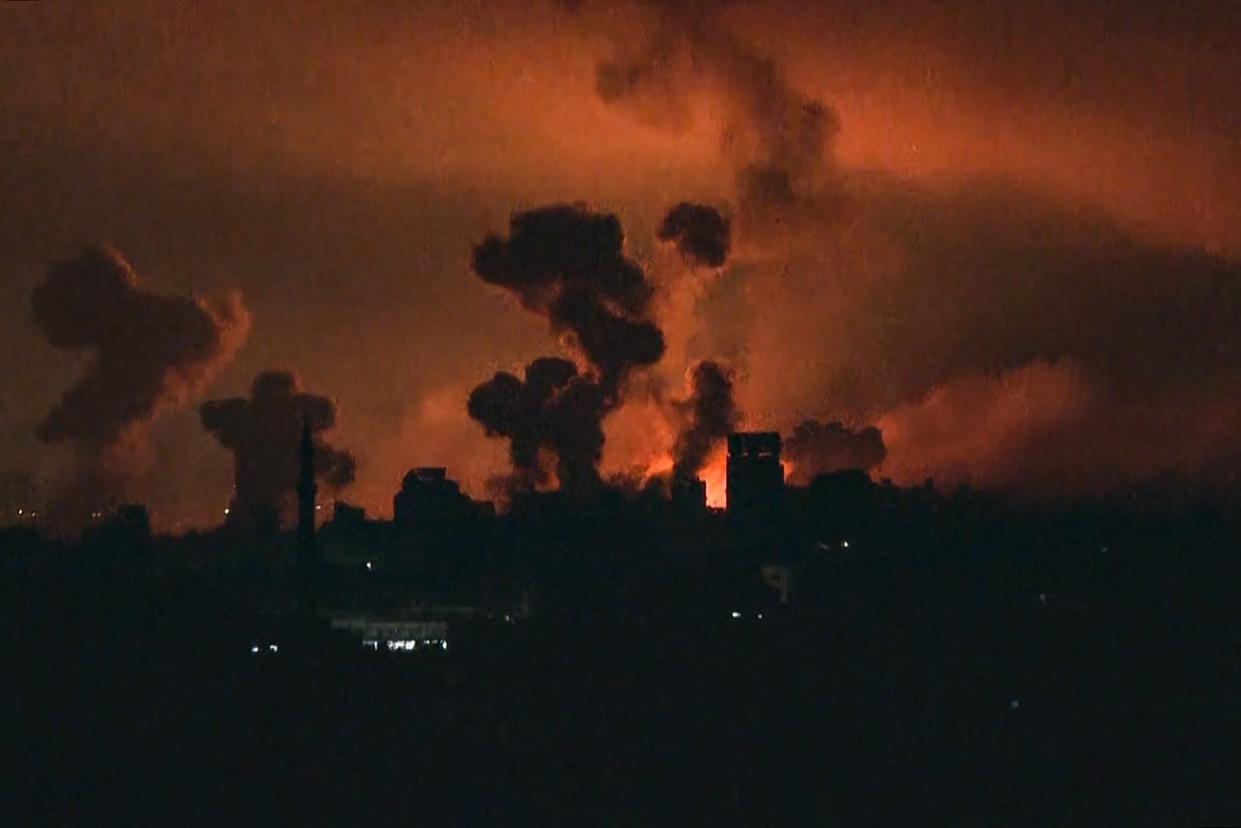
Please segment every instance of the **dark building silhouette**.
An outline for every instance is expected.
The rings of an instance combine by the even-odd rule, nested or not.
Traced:
[[[151,527],[149,514],[145,506],[138,504],[124,504],[105,516],[100,524],[87,530],[83,539],[85,543],[109,547],[115,551],[134,551],[146,548],[151,542]]]
[[[316,558],[319,566],[326,570],[341,566],[354,567],[373,561],[383,555],[391,523],[383,520],[369,519],[364,508],[338,500],[334,504],[331,519],[320,522],[315,535]]]
[[[770,512],[781,503],[784,489],[784,477],[781,462],[781,436],[775,432],[737,432],[729,436],[727,464],[727,505],[729,514],[744,515]]]
[[[337,500],[334,505],[332,523],[337,526],[351,529],[366,524],[366,512],[364,508],[355,506],[343,501]]]
[[[510,507],[510,515],[537,525],[550,523],[561,519],[566,516],[583,514],[574,511],[569,495],[562,490],[538,491],[514,491]]]
[[[673,504],[678,510],[688,513],[698,513],[705,512],[707,507],[707,495],[705,482],[699,478],[674,478],[671,488],[671,499]]]
[[[394,497],[393,506],[394,522],[399,530],[415,527],[431,528],[460,521],[480,513],[481,506],[462,493],[458,483],[448,478],[446,469],[442,467],[418,467],[407,473],[403,480],[400,491]]]

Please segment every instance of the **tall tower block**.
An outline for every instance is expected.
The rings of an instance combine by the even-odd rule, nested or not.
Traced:
[[[735,432],[728,437],[727,476],[727,511],[735,515],[756,515],[769,514],[780,506],[784,490],[783,468],[781,462],[781,436],[775,432]]]

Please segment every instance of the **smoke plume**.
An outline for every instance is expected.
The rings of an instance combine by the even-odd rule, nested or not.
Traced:
[[[337,409],[332,399],[302,391],[296,375],[283,371],[268,371],[258,375],[252,385],[250,397],[207,401],[199,408],[202,426],[234,455],[235,483],[228,521],[235,524],[251,520],[264,513],[284,513],[288,508],[298,477],[299,445],[304,426],[310,429],[315,445],[315,476],[330,488],[339,489],[354,480],[355,462],[352,453],[328,445],[323,435],[335,426]]]
[[[824,424],[815,419],[800,423],[784,441],[784,456],[792,465],[788,482],[798,485],[806,485],[817,475],[849,470],[869,471],[883,462],[886,452],[882,431],[872,426],[853,430],[836,421]]]
[[[73,485],[60,509],[62,523],[75,522],[75,512],[92,511],[101,504],[85,502],[93,490],[122,488],[145,458],[147,427],[164,411],[181,406],[202,389],[245,341],[250,319],[236,292],[217,302],[154,294],[140,288],[136,274],[117,250],[91,247],[75,258],[53,264],[30,298],[34,319],[53,347],[90,354],[89,366],[80,380],[65,393],[40,424],[37,434],[42,441],[71,443],[78,448],[84,463],[82,477],[89,485]]]
[[[850,464],[867,463],[884,443],[883,473],[900,482],[963,482],[1043,493],[1061,491],[1102,492],[1156,475],[1196,479],[1235,479],[1240,467],[1229,412],[1241,370],[1236,257],[1170,244],[1146,222],[1134,229],[1131,209],[1108,195],[1109,207],[1124,223],[1090,208],[1099,195],[1070,185],[1079,197],[1059,203],[1046,195],[1047,180],[1081,176],[1087,164],[1066,162],[1073,154],[1050,153],[1037,165],[1033,191],[1000,179],[960,179],[923,187],[887,174],[845,173],[836,165],[837,115],[821,101],[794,88],[780,63],[743,40],[719,2],[637,2],[640,35],[612,34],[612,52],[596,68],[596,90],[603,101],[641,116],[666,114],[670,126],[704,99],[720,104],[722,152],[735,177],[734,247],[744,255],[700,311],[708,352],[745,362],[747,383],[739,392],[746,409],[773,413],[817,410],[826,398],[857,422],[878,423],[883,433],[860,445]],[[1142,166],[1112,165],[1094,189],[1133,193],[1144,190]],[[978,168],[991,174],[1014,163],[993,157]],[[794,470],[795,477],[819,470],[814,459]],[[1201,186],[1194,203],[1218,205]],[[1158,163],[1177,162],[1183,151],[1168,150]],[[967,130],[983,134],[995,125],[981,120]],[[1099,141],[1125,155],[1123,141]],[[1168,195],[1159,190],[1149,203],[1164,203]],[[846,217],[849,233],[833,232]]]
[[[539,465],[539,449],[548,449],[557,455],[559,483],[564,490],[582,491],[597,486],[604,438],[601,420],[620,405],[626,379],[634,369],[656,364],[665,351],[664,335],[650,315],[653,288],[638,265],[624,256],[624,236],[615,215],[593,213],[579,206],[555,205],[513,215],[508,240],[491,235],[473,250],[473,270],[484,281],[504,287],[518,297],[523,307],[547,317],[554,333],[565,334],[592,369],[582,374],[572,362],[556,358],[535,359],[526,369],[525,381],[503,371],[473,390],[468,403],[469,414],[483,425],[489,436],[509,438],[514,472],[508,488],[527,489],[546,481]]]
[[[685,415],[685,419],[675,445],[673,475],[675,481],[695,478],[704,465],[711,450],[735,429],[739,416],[734,402],[732,375],[728,369],[713,361],[703,361],[695,365],[691,374],[692,394],[682,405]]]
[[[580,206],[554,205],[512,215],[509,239],[491,235],[473,250],[472,270],[486,282],[504,287],[518,297],[524,307],[547,318],[554,333],[567,335],[598,373],[598,379],[606,397],[614,398],[622,381],[633,368],[652,365],[662,357],[665,347],[663,333],[649,316],[653,289],[640,266],[624,256],[624,235],[616,215],[594,213]]]
[[[604,442],[602,419],[610,409],[599,385],[590,378],[579,374],[575,363],[560,358],[544,357],[533,360],[526,368],[524,380],[502,371],[472,391],[468,401],[468,413],[483,426],[489,436],[509,439],[513,476],[506,483],[509,490],[528,490],[547,482],[546,472],[541,468],[539,452],[542,448],[556,453],[559,486],[566,491],[587,491],[599,484],[598,468]]]
[[[656,234],[660,241],[673,243],[684,258],[694,265],[716,268],[722,267],[727,260],[730,246],[730,221],[713,207],[686,202],[681,202],[671,208],[664,218]]]
[[[682,102],[693,86],[711,85],[722,98],[725,119],[720,141],[734,171],[741,224],[748,240],[761,242],[777,234],[827,227],[844,215],[848,205],[835,168],[834,144],[839,128],[838,114],[830,106],[793,88],[779,63],[736,38],[719,18],[717,11],[726,4],[662,2],[641,3],[649,16],[642,41],[617,43],[614,55],[596,65],[596,89],[601,99],[611,104],[632,106],[643,112],[683,113],[687,108]]]

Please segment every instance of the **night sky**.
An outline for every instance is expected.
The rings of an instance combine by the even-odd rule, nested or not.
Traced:
[[[881,429],[886,451],[869,473],[901,483],[998,487],[1024,496],[1093,495],[1167,479],[1217,492],[1235,491],[1241,458],[1241,7],[1232,2],[819,2],[334,4],[305,2],[171,4],[133,0],[122,3],[0,5],[0,187],[6,300],[0,307],[0,508],[48,504],[83,485],[123,487],[125,498],[148,502],[161,529],[216,524],[230,501],[234,457],[200,423],[202,401],[246,397],[263,371],[293,371],[304,391],[336,401],[331,443],[356,457],[356,478],[342,494],[381,515],[410,466],[445,465],[475,497],[510,466],[509,449],[466,413],[469,392],[499,371],[517,372],[538,356],[582,357],[544,318],[471,271],[472,250],[490,235],[508,233],[511,214],[563,202],[618,216],[628,255],[654,287],[649,309],[667,340],[662,361],[630,371],[624,398],[604,417],[603,475],[668,471],[693,364],[708,359],[729,365],[741,426],[789,432],[808,419]],[[116,378],[118,411],[137,412],[103,456],[98,435],[47,443],[46,423],[65,392],[90,377]],[[112,274],[113,298],[74,305],[80,327],[125,346],[66,347],[32,298],[64,262]],[[723,267],[705,266],[656,236],[668,209],[683,201],[715,207],[732,221],[732,249]],[[185,343],[166,330],[138,349],[125,337],[175,313],[203,332]],[[704,471],[713,502],[723,497],[718,448]],[[76,259],[92,245],[106,245],[118,259]]]

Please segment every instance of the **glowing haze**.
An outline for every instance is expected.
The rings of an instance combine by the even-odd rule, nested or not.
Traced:
[[[50,342],[29,301],[52,264],[95,242],[122,249],[150,296],[191,299],[239,288],[252,322],[246,346],[194,378],[192,392],[159,393],[143,423],[150,460],[125,495],[149,501],[161,527],[215,523],[231,499],[233,457],[200,426],[190,396],[240,397],[269,365],[287,366],[339,407],[332,441],[356,453],[356,480],[344,494],[382,515],[407,467],[446,464],[475,496],[511,468],[511,453],[466,412],[471,391],[501,373],[520,378],[539,356],[581,361],[581,349],[526,300],[471,273],[471,253],[489,237],[507,237],[513,216],[560,203],[615,217],[651,291],[639,316],[663,331],[663,357],[626,370],[624,404],[606,407],[599,475],[671,472],[696,364],[727,365],[732,407],[700,421],[708,435],[722,422],[805,435],[806,457],[862,459],[874,477],[994,486],[1029,494],[1091,494],[1160,477],[1228,487],[1241,467],[1241,324],[1241,20],[1229,4],[1033,0],[1022,4],[813,2],[340,4],[306,2],[167,4],[134,0],[115,4],[6,4],[0,11],[0,70],[21,82],[0,86],[0,190],[7,204],[0,245],[8,271],[1,338],[0,437],[10,500],[52,501],[72,485],[79,461],[71,445],[44,445],[37,434],[66,391],[92,379],[91,355]],[[719,447],[683,439],[718,499]],[[712,208],[721,224],[692,225],[689,210],[665,227],[670,210],[683,203]],[[720,226],[732,229],[727,260],[719,256]]]

